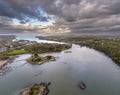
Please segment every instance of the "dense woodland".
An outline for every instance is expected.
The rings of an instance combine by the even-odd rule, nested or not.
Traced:
[[[38,37],[43,39],[52,40],[66,42],[71,43],[78,44],[82,46],[86,46],[90,48],[93,48],[104,53],[108,56],[112,58],[112,60],[116,62],[116,63],[120,65],[120,37],[116,37],[110,36],[112,37],[108,36],[109,37],[105,36],[56,36],[58,37],[52,36],[54,37],[48,36],[50,37]]]

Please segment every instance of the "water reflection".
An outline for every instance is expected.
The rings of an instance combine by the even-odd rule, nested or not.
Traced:
[[[81,47],[73,44],[72,48],[70,49],[71,53],[65,53],[64,51],[60,53],[54,53],[50,54],[58,58],[56,61],[52,62],[48,62],[42,65],[32,65],[26,62],[26,59],[31,56],[28,54],[21,55],[13,61],[13,63],[8,65],[9,67],[14,68],[12,71],[5,75],[0,77],[0,95],[19,95],[20,90],[24,88],[32,85],[36,83],[45,82],[51,82],[49,95],[119,95],[120,93],[120,69],[111,59],[107,57],[102,53],[96,51],[85,47]],[[81,81],[85,83],[87,87],[84,91],[80,90],[78,86],[78,85]]]

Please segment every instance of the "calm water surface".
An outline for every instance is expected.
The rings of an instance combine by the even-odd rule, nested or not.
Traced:
[[[120,95],[120,67],[119,67],[109,58],[102,53],[95,51],[95,50],[84,47],[80,47],[79,45],[75,45],[73,44],[71,49],[68,49],[72,52],[70,53],[65,53],[64,51],[60,53],[55,53],[49,54],[55,56],[57,60],[53,62],[48,62],[42,65],[32,65],[26,62],[26,59],[30,57],[32,55],[28,54],[20,55],[19,57],[15,59],[12,63],[6,66],[12,68],[12,71],[3,76],[0,76],[0,95],[19,95],[19,92],[24,88],[32,85],[36,83],[45,82],[50,82],[52,83],[49,88],[50,88],[50,92],[49,95]],[[87,88],[83,91],[78,88],[79,81],[80,82],[84,82],[86,84]],[[31,39],[35,41],[36,38]],[[25,36],[26,40],[30,37],[26,38]]]

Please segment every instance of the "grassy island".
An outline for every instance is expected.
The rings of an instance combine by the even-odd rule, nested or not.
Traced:
[[[48,84],[44,83],[39,83],[41,84],[36,84],[31,87],[25,89],[19,94],[24,95],[48,95],[49,91],[48,86]]]
[[[32,53],[36,52],[39,53],[54,52],[58,52],[71,48],[71,45],[67,44],[58,44],[52,43],[54,44],[44,43],[36,43],[28,45],[27,45],[23,47],[24,46],[19,46],[19,48],[14,47],[10,48],[9,47],[6,51],[2,52],[1,51],[0,58],[4,55],[16,55],[28,53]]]
[[[21,41],[22,45],[19,45],[19,49],[15,44],[15,46],[13,45],[10,49],[10,46],[7,50],[0,53],[0,60],[4,60],[9,59],[10,56],[18,55],[22,54],[31,53],[32,54],[37,53],[41,53],[56,52],[60,52],[67,49],[71,48],[71,45],[67,44],[58,44],[54,43],[56,44],[52,43],[54,44],[44,43],[38,43],[32,42],[34,43],[30,42],[32,43],[27,45],[22,44],[26,42],[22,41],[22,43]],[[17,43],[16,41],[15,43]]]
[[[27,61],[32,64],[36,64],[40,65],[46,62],[53,61],[55,61],[55,57],[53,56],[49,56],[51,55],[46,56],[42,57],[44,56],[40,56],[37,54],[33,54]]]
[[[119,65],[120,65],[120,37],[108,36],[76,36],[72,35],[74,36],[56,36],[58,37],[54,36],[42,37],[39,38],[50,40],[58,41],[62,42],[60,41],[64,42],[78,44],[82,46],[85,46],[95,49],[104,53],[108,56]]]
[[[3,51],[0,52],[0,67],[6,66],[4,65],[8,63],[6,62],[10,62],[8,61],[6,61],[14,57],[15,56],[22,54],[26,54],[28,53],[33,54],[37,53],[36,54],[44,53],[59,52],[60,52],[67,49],[71,48],[71,45],[69,44],[63,44],[51,43],[53,44],[47,43],[38,43],[34,41],[22,40],[18,40],[20,41],[15,41],[8,43],[4,43],[8,45],[6,45],[1,48],[5,47],[4,48],[4,50],[2,48],[1,51],[2,49]],[[56,59],[52,56],[47,56],[45,57],[37,57],[37,58],[35,57],[31,57],[31,58],[30,62],[32,63],[36,62],[34,63],[38,62],[36,63],[41,64],[47,61],[52,61]]]

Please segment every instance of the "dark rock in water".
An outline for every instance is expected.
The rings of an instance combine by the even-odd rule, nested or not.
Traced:
[[[85,90],[86,88],[86,84],[82,82],[79,84],[79,87],[81,90]]]
[[[48,86],[52,85],[51,84],[51,82],[48,82]]]

